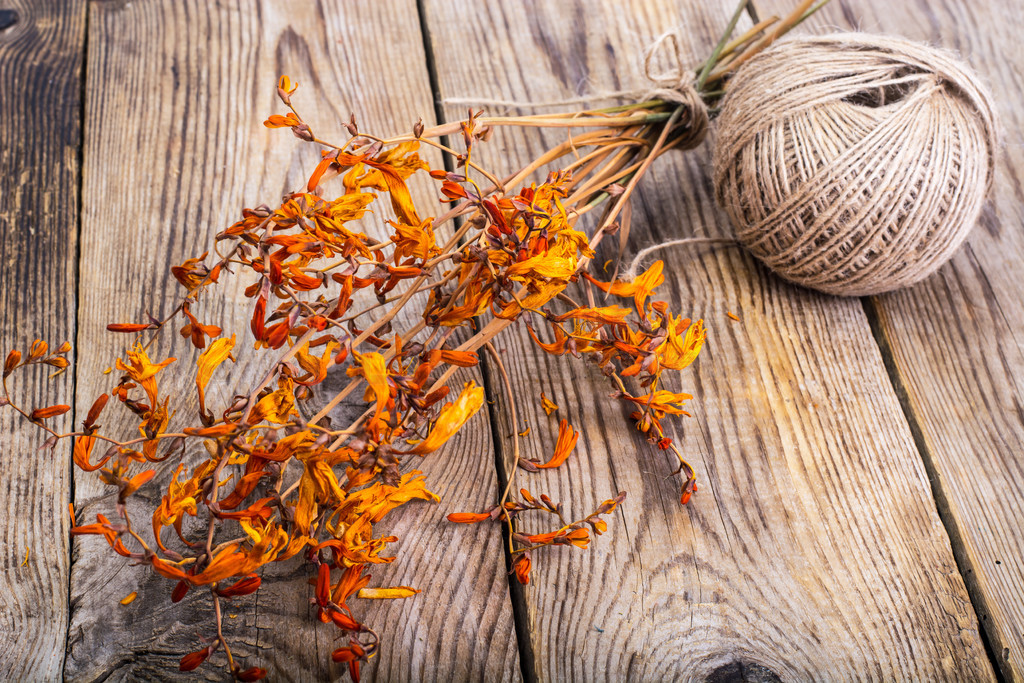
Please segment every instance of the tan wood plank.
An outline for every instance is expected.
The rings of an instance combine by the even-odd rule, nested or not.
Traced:
[[[679,423],[676,436],[698,470],[701,489],[689,507],[681,508],[671,462],[637,437],[621,410],[604,397],[611,389],[591,367],[546,356],[519,333],[500,342],[524,419],[532,429],[525,456],[547,459],[561,416],[584,432],[576,452],[560,470],[519,476],[518,484],[563,501],[575,519],[623,488],[631,494],[608,531],[585,551],[567,547],[536,554],[534,576],[525,594],[536,676],[541,680],[694,680],[921,679],[991,680],[994,674],[979,636],[977,622],[931,495],[928,479],[860,303],[816,295],[778,281],[739,249],[693,249],[663,253],[673,307],[707,319],[710,342],[695,366],[667,388],[692,392],[694,417]],[[682,23],[686,55],[708,54],[734,3],[586,2],[483,3],[427,1],[442,96],[544,102],[591,92],[646,86],[640,68],[643,47],[666,29]],[[658,161],[635,203],[632,248],[681,235],[728,235],[728,221],[714,207],[710,185],[710,152],[705,148]],[[504,172],[562,137],[502,130],[474,158]],[[546,418],[538,400],[542,390],[561,407],[558,414]],[[446,108],[448,118],[464,116],[465,104]]]
[[[37,336],[57,345],[75,337],[75,258],[77,239],[82,52],[85,33],[85,2],[14,2],[0,4],[0,355],[16,348],[24,354]],[[0,432],[4,437],[0,457],[0,673],[0,680],[57,680],[61,675],[67,624],[68,556],[69,447],[59,446],[55,452],[37,450],[47,435],[26,423],[9,408],[0,407]],[[47,382],[54,368],[42,366],[31,372],[16,372],[9,384],[14,401],[28,409],[72,401],[73,371]],[[48,421],[58,429],[72,425],[73,413]]]
[[[1019,456],[1024,449],[1024,421],[1021,416],[1024,358],[1018,337],[1024,326],[1024,287],[1019,274],[1024,245],[1021,180],[1024,175],[1024,83],[1020,37],[1024,27],[1024,7],[1019,3],[973,3],[962,0],[922,3],[896,3],[866,0],[830,5],[811,25],[816,33],[837,28],[896,34],[958,51],[992,88],[1006,138],[998,153],[994,196],[964,248],[934,276],[907,291],[874,298],[871,303],[892,356],[893,366],[906,393],[905,404],[912,414],[934,478],[940,509],[951,528],[960,563],[999,668],[1008,680],[1024,680],[1024,464]],[[762,12],[773,11],[781,2],[757,2]]]
[[[316,130],[336,132],[353,111],[363,125],[388,134],[410,129],[420,115],[429,122],[433,109],[415,3],[405,0],[378,3],[206,2],[199,0],[145,0],[128,3],[97,3],[91,6],[82,262],[82,338],[80,407],[111,381],[101,374],[122,341],[102,332],[106,322],[139,319],[147,305],[156,313],[170,309],[179,293],[166,268],[206,249],[216,231],[233,222],[243,206],[274,202],[280,194],[303,183],[319,155],[284,131],[267,131],[261,121],[282,109],[273,89],[278,75],[285,72],[302,86],[295,100]],[[455,501],[478,506],[495,495],[495,479],[487,419],[481,419],[440,457],[418,461],[443,504],[413,504],[395,513],[376,530],[399,535],[396,564],[372,572],[379,585],[413,584],[424,593],[404,601],[360,601],[361,617],[383,635],[383,650],[364,670],[364,680],[514,680],[520,675],[499,530],[483,528],[470,537],[455,534],[442,520]],[[77,543],[72,585],[73,606],[68,675],[75,679],[178,679],[177,660],[212,632],[212,609],[200,591],[193,591],[182,604],[170,604],[171,583],[127,565],[92,538]],[[319,625],[310,604],[309,571],[295,560],[264,570],[285,583],[266,582],[255,600],[239,599],[228,608],[228,636],[248,665],[265,666],[276,681],[337,679],[345,669],[330,663],[330,652],[338,646],[336,629]],[[241,346],[251,345],[241,282],[235,289],[236,300],[204,299],[202,309],[208,320],[240,331]],[[92,476],[79,476],[76,493],[82,518],[111,508]],[[212,400],[223,401],[252,382],[258,368],[240,361],[214,390]],[[161,374],[162,392],[187,391],[192,375],[181,367],[177,379]],[[178,343],[162,350],[189,365],[195,357]],[[133,589],[140,597],[125,608],[116,601]],[[220,680],[224,670],[206,666],[197,673]],[[434,195],[418,187],[419,200],[435,204]]]

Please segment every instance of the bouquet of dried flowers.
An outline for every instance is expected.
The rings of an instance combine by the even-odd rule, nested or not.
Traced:
[[[297,85],[282,75],[276,90],[287,112],[268,117],[265,126],[286,129],[323,151],[307,182],[277,205],[244,209],[239,220],[219,233],[213,249],[170,269],[184,291],[176,307],[161,319],[108,325],[108,331],[132,335],[110,390],[96,399],[78,430],[61,434],[50,423],[70,406],[23,407],[10,389],[19,369],[43,363],[64,371],[70,344],[51,349],[44,340],[5,356],[1,402],[49,434],[47,445],[73,438],[73,464],[100,477],[117,495],[113,514],[75,523],[72,534],[101,536],[115,552],[169,579],[174,603],[191,590],[208,591],[213,616],[210,638],[179,662],[182,671],[195,669],[220,648],[237,680],[259,680],[267,672],[239,664],[222,632],[222,602],[257,592],[262,566],[295,558],[312,566],[318,618],[348,639],[330,657],[348,665],[353,679],[378,646],[377,633],[360,619],[352,598],[404,597],[418,592],[408,587],[370,588],[370,567],[395,560],[384,553],[394,538],[375,533],[389,511],[415,500],[438,501],[419,472],[402,466],[440,450],[485,403],[484,388],[471,382],[454,389],[448,383],[457,369],[478,365],[481,353],[489,353],[516,405],[493,338],[510,325],[524,325],[539,348],[551,354],[589,359],[610,379],[614,399],[628,403],[637,428],[678,460],[682,504],[698,489],[693,471],[662,425],[667,415],[683,415],[688,395],[663,389],[662,373],[681,370],[695,360],[705,339],[705,328],[655,298],[664,279],[660,260],[632,279],[604,281],[587,270],[598,244],[610,234],[628,235],[627,202],[645,172],[661,153],[698,144],[729,73],[823,4],[805,1],[788,18],[763,21],[736,39],[730,39],[745,1],[707,61],[672,94],[614,108],[537,116],[489,117],[471,110],[467,119],[384,139],[348,123],[349,139],[335,143],[322,139],[293,103]],[[534,555],[552,545],[585,548],[626,494],[618,492],[584,517],[569,522],[559,502],[514,487],[514,465],[502,494],[488,510],[450,513],[454,523],[503,522],[517,580],[528,583]],[[563,128],[570,136],[524,168],[499,174],[474,162],[474,149],[503,126]],[[174,358],[151,357],[157,336],[175,328],[195,347],[196,414],[184,416],[160,390],[161,374],[187,370]],[[225,405],[210,406],[205,395],[211,379],[247,347],[246,353],[270,355],[269,371],[251,388]],[[203,303],[229,275],[246,279],[251,308],[249,330],[225,330],[202,321]],[[131,516],[126,501],[155,477],[154,463],[178,463],[147,525]],[[563,419],[550,459],[539,463],[519,457],[518,435],[514,436],[515,465],[527,471],[559,467],[576,447],[578,432]],[[435,218],[414,204],[406,181],[416,173],[434,179],[445,210]],[[136,417],[139,436],[104,434],[97,421],[114,406]],[[555,516],[550,532],[528,535],[516,532],[516,518],[536,511]],[[391,216],[384,234],[369,234],[359,221],[386,200]],[[362,398],[362,414],[343,427],[331,420],[339,403]],[[430,169],[417,152],[425,144],[441,151],[447,167]],[[343,388],[325,394],[325,379],[346,377]],[[416,322],[398,330],[395,318],[412,310]],[[588,215],[599,216],[590,230],[580,229]],[[555,165],[559,168],[537,181],[538,171]]]

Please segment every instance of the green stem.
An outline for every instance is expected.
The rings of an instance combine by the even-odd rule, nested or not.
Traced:
[[[712,70],[718,61],[723,50],[748,4],[748,0],[740,0],[740,1],[729,22],[709,58],[704,64],[697,79],[696,86],[696,91],[701,92]]]

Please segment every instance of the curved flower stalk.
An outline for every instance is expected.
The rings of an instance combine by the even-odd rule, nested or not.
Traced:
[[[276,205],[244,209],[239,220],[217,234],[215,248],[170,269],[184,291],[176,308],[160,321],[109,324],[108,330],[135,336],[117,366],[115,386],[95,400],[79,430],[61,434],[47,423],[71,409],[63,405],[23,409],[9,391],[9,378],[26,366],[47,364],[63,372],[70,344],[53,351],[39,340],[24,354],[11,350],[4,364],[2,406],[9,406],[48,433],[47,446],[72,438],[75,466],[98,475],[116,496],[115,510],[91,523],[76,520],[72,534],[101,536],[115,552],[169,579],[172,602],[197,589],[209,594],[214,619],[208,639],[180,661],[181,671],[193,670],[221,649],[236,680],[259,680],[267,672],[238,663],[222,631],[222,603],[259,591],[261,566],[294,559],[311,565],[319,621],[343,634],[346,643],[331,654],[358,680],[360,667],[380,647],[377,633],[357,617],[352,598],[401,598],[418,592],[409,587],[368,588],[372,565],[394,562],[386,547],[396,539],[375,529],[392,510],[412,501],[438,501],[409,461],[440,452],[485,403],[484,389],[471,381],[455,389],[448,382],[459,368],[476,366],[482,348],[492,353],[507,384],[507,374],[489,342],[505,328],[520,322],[545,352],[589,359],[610,379],[616,399],[630,404],[637,429],[678,459],[683,504],[697,489],[694,473],[662,425],[667,415],[683,415],[689,395],[664,389],[663,374],[692,364],[705,341],[705,328],[656,298],[664,277],[660,261],[631,281],[602,281],[587,269],[603,237],[630,229],[622,210],[652,160],[684,141],[698,117],[687,105],[654,101],[602,110],[538,116],[489,118],[471,110],[466,120],[387,139],[365,133],[350,121],[348,139],[336,144],[320,139],[291,103],[297,86],[285,75],[276,89],[288,112],[268,117],[267,127],[288,129],[323,154],[304,185]],[[552,545],[585,548],[626,495],[621,492],[578,521],[566,522],[561,505],[521,488],[519,501],[511,497],[512,476],[504,494],[484,513],[452,513],[451,522],[507,521],[515,576],[527,583],[535,551]],[[473,161],[473,150],[502,126],[563,127],[570,137],[522,169],[502,178]],[[732,64],[815,9],[808,1],[778,25],[768,22],[734,41],[721,41],[696,80],[706,100],[714,101]],[[193,363],[149,356],[156,336],[175,329],[194,346],[196,412],[188,416],[179,407],[184,398],[160,392],[164,373],[191,372]],[[228,276],[244,278],[251,307],[248,330],[225,330],[203,322],[204,302]],[[261,380],[225,405],[212,405],[206,391],[212,379],[242,352],[273,358]],[[178,462],[147,525],[132,518],[125,501],[156,476],[154,463]],[[514,455],[524,471],[558,467],[570,457],[579,434],[564,420],[550,459],[536,463]],[[444,208],[436,218],[414,204],[407,182],[414,174],[430,174]],[[558,528],[545,534],[520,535],[511,524],[528,511],[557,516]],[[97,422],[103,413],[116,407],[134,418],[138,437],[105,433]],[[344,400],[362,401],[362,414],[342,429],[333,424],[334,411]],[[450,170],[430,169],[418,153],[423,144],[436,147],[450,160]],[[383,230],[369,231],[362,220],[370,211],[391,216]],[[340,390],[327,393],[325,382],[334,376],[347,379]],[[561,163],[562,169],[536,180],[539,168]],[[454,135],[462,142],[458,151],[440,141]],[[453,224],[450,238],[438,239],[446,225]],[[598,291],[615,302],[597,305]],[[598,211],[597,221],[580,220]]]

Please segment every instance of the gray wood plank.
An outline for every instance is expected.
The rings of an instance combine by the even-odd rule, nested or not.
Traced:
[[[302,86],[294,101],[321,130],[338,130],[353,111],[364,126],[388,134],[404,131],[433,111],[415,3],[404,0],[380,3],[204,2],[200,0],[145,0],[129,3],[95,3],[91,9],[83,231],[82,336],[92,342],[82,350],[80,407],[110,382],[102,374],[124,341],[102,332],[106,322],[140,319],[147,308],[157,313],[172,308],[179,293],[166,268],[207,249],[215,232],[235,221],[242,207],[275,202],[281,194],[303,184],[319,157],[312,146],[299,144],[288,131],[267,131],[262,120],[281,109],[274,88],[279,74],[287,74]],[[372,571],[376,585],[412,584],[424,592],[404,601],[357,601],[360,616],[383,636],[383,648],[364,670],[364,680],[519,679],[517,650],[498,530],[481,528],[470,538],[456,536],[443,517],[455,503],[478,505],[496,495],[489,429],[482,418],[440,457],[417,462],[444,504],[410,504],[376,528],[399,536],[396,564]],[[198,590],[177,605],[170,604],[171,583],[122,561],[94,538],[78,539],[71,586],[73,605],[68,674],[72,679],[179,679],[178,658],[197,647],[198,635],[211,635],[212,609]],[[311,571],[297,558],[264,569],[264,586],[254,599],[236,600],[228,609],[227,634],[248,666],[264,666],[275,680],[332,679],[348,675],[330,660],[338,630],[319,624],[309,606]],[[201,304],[207,321],[240,331],[240,348],[251,344],[243,282],[221,290],[228,298],[206,297]],[[210,400],[223,401],[251,383],[257,371],[245,350],[225,381],[211,385]],[[78,476],[77,497],[82,518],[111,508],[92,476]],[[186,367],[161,376],[162,392],[188,391],[192,378]],[[187,367],[194,357],[180,342],[160,349]],[[220,679],[224,670],[206,665],[196,675]],[[434,195],[419,185],[417,200],[435,205]],[[135,589],[140,598],[124,607],[117,600]],[[148,505],[156,504],[156,490],[141,495]],[[118,429],[112,412],[106,426]],[[94,264],[117,264],[113,271]]]
[[[25,354],[35,337],[56,345],[75,339],[75,255],[77,247],[81,80],[85,1],[14,1],[0,4],[0,356],[15,348]],[[3,680],[55,680],[61,676],[67,620],[68,558],[69,447],[63,444],[54,452],[37,450],[48,435],[23,421],[12,409],[0,407],[0,434],[5,435],[0,458],[0,676]],[[32,372],[16,372],[8,382],[14,402],[27,409],[71,402],[74,372],[47,381],[54,367],[37,366]],[[58,430],[73,424],[73,413],[47,421]]]
[[[1020,185],[1024,174],[1024,83],[1020,37],[1024,27],[1024,6],[1020,3],[973,3],[962,0],[898,3],[871,1],[834,3],[809,25],[814,32],[852,28],[871,32],[897,34],[957,51],[992,89],[1005,136],[999,151],[993,197],[967,242],[953,260],[932,277],[908,290],[874,298],[870,302],[900,384],[932,476],[941,513],[950,528],[960,564],[997,663],[1006,680],[1024,680],[1024,463],[1019,455],[1024,449],[1024,421],[1022,417],[1024,362],[1019,337],[1024,325],[1024,286],[1020,277],[1020,258],[1024,250],[1024,197]],[[785,3],[758,1],[762,12],[773,11]]]
[[[692,392],[694,418],[679,422],[673,432],[697,469],[701,491],[682,509],[670,461],[636,436],[621,409],[604,398],[611,390],[597,371],[545,355],[520,333],[499,340],[522,418],[532,429],[524,456],[547,459],[562,416],[583,431],[575,453],[561,469],[519,476],[517,484],[562,501],[575,517],[622,489],[630,493],[608,532],[587,549],[563,548],[536,554],[533,578],[524,592],[536,675],[540,680],[614,680],[993,679],[976,620],[933,501],[928,479],[860,303],[815,295],[775,279],[739,249],[665,251],[668,296],[674,309],[707,319],[709,344],[695,366],[666,388]],[[666,29],[681,23],[683,50],[694,60],[709,52],[734,3],[685,3],[685,7],[637,0],[623,3],[527,3],[426,2],[443,96],[461,100],[444,111],[449,119],[464,116],[464,98],[544,102],[599,91],[645,87],[641,69],[643,47]],[[710,181],[710,152],[705,148],[657,161],[635,202],[632,250],[673,237],[691,235],[728,236],[727,219],[714,209]],[[510,171],[565,134],[500,130],[474,157],[496,171]],[[542,390],[561,407],[557,415],[545,416],[538,401]],[[608,249],[594,263],[615,255]]]

